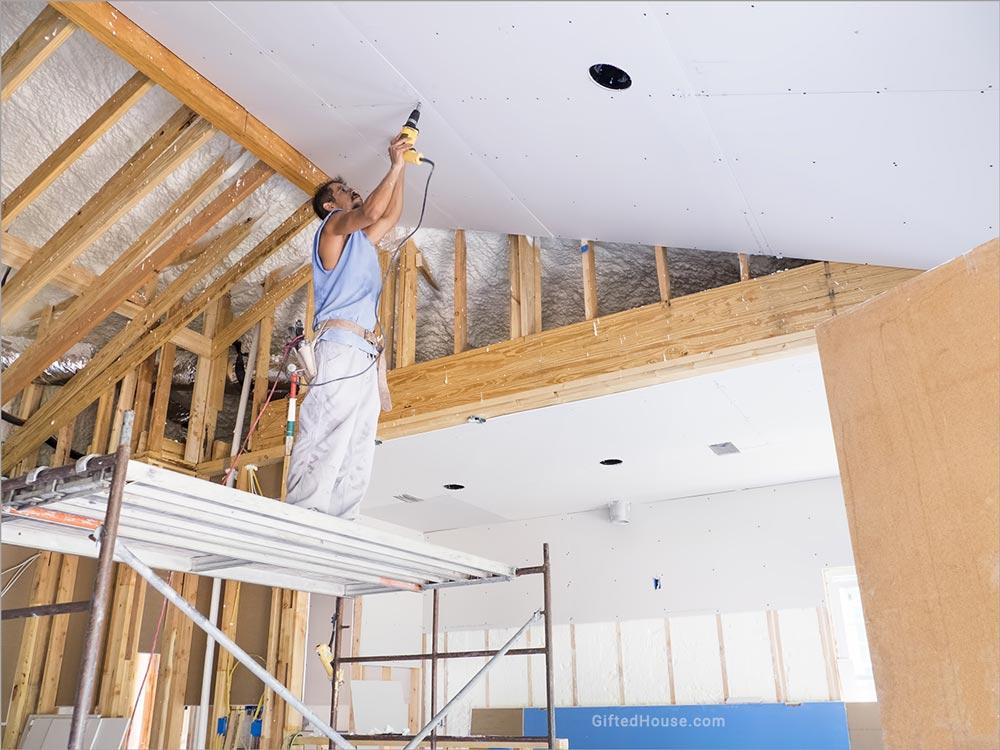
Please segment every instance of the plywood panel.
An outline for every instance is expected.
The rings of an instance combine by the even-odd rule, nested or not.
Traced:
[[[997,389],[1000,366],[1000,243],[996,239],[820,327],[817,331],[859,579],[887,750],[946,750],[997,747],[1000,668],[997,564],[1000,553],[1000,474],[998,470],[1000,406]]]

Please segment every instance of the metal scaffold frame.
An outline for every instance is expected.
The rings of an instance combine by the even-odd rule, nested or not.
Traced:
[[[449,712],[504,655],[544,654],[546,677],[547,736],[463,737],[468,740],[535,742],[556,749],[552,652],[551,586],[548,544],[544,546],[541,566],[518,568],[290,506],[237,490],[129,460],[132,413],[126,412],[119,449],[113,455],[83,457],[73,465],[55,468],[39,467],[24,476],[0,482],[5,543],[99,558],[68,747],[72,750],[82,749],[89,712],[94,704],[100,655],[112,596],[112,563],[125,563],[328,739],[331,747],[353,750],[352,739],[407,741],[406,748],[417,748],[428,735],[433,749],[439,740],[460,739],[437,735],[437,728]],[[330,722],[325,722],[154,572],[152,567],[336,595]],[[491,657],[454,697],[438,710],[436,690],[431,689],[431,719],[414,735],[350,735],[335,731],[340,665],[378,661],[430,661],[434,687],[441,659]],[[495,651],[439,652],[439,593],[442,588],[507,581],[531,574],[542,575],[544,603],[506,644]],[[430,653],[377,656],[341,656],[344,598],[400,590],[433,593],[433,630]],[[545,645],[537,648],[514,648],[515,643],[538,619],[544,619]],[[46,605],[18,610],[18,616],[57,614],[69,605]],[[297,549],[304,559],[290,569],[289,554]]]

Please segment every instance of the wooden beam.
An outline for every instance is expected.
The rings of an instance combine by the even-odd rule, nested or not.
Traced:
[[[85,367],[81,370],[21,428],[6,443],[4,455],[5,467],[25,457],[51,433],[92,402],[93,395],[111,386],[129,370],[170,340],[177,330],[185,326],[202,312],[210,301],[230,290],[238,280],[264,262],[315,218],[308,200],[250,251],[220,274],[203,292],[189,302],[175,307],[195,284],[203,280],[212,267],[231,252],[227,238],[242,225],[228,229],[217,241],[216,250],[201,256],[164,290],[97,353]]]
[[[455,233],[454,284],[454,322],[453,329],[454,353],[460,353],[468,348],[468,314],[467,291],[468,280],[467,271],[467,251],[465,231],[459,228]]]
[[[264,293],[262,298],[237,318],[226,325],[215,335],[213,350],[215,357],[227,351],[234,341],[239,338],[265,317],[273,317],[274,309],[286,299],[311,281],[312,269],[310,264],[304,264],[291,274],[280,280]]]
[[[193,628],[193,622],[174,607],[169,607],[163,628],[164,646],[162,650],[154,706],[151,747],[164,748],[175,748],[183,745],[181,740],[186,690]],[[193,574],[171,573],[169,583],[192,607],[196,604],[200,577]]]
[[[94,419],[94,427],[87,453],[98,454],[104,453],[110,433],[112,419],[115,390],[113,386],[101,393],[98,399]]]
[[[581,244],[581,250],[583,277],[584,305],[584,315],[586,320],[592,320],[598,316],[598,303],[595,258],[595,243],[591,241]]]
[[[155,85],[143,73],[136,73],[121,87],[37,167],[3,200],[0,210],[0,228],[6,230],[17,215],[48,187],[83,153],[105,133],[146,93]]]
[[[744,253],[739,253],[738,258],[740,277],[740,281],[746,281],[750,279],[748,254]]]
[[[134,406],[134,400],[137,382],[137,370],[133,368],[128,371],[122,379],[114,412],[107,450],[108,454],[114,452],[119,444],[123,425],[125,412],[133,410]]]
[[[28,420],[40,406],[44,389],[41,385],[33,383],[22,391],[16,415],[23,420]],[[36,339],[44,337],[48,329],[54,323],[54,307],[46,306],[41,312],[36,331]],[[22,474],[33,468],[30,461],[24,460],[14,471],[7,474],[9,476]]]
[[[271,363],[271,352],[274,324],[273,316],[266,316],[259,321],[258,342],[255,363],[247,362],[247,368],[245,377],[253,377],[251,418],[255,421],[263,408],[271,387],[269,379]],[[269,273],[262,286],[262,293],[266,294],[275,283],[274,277]],[[254,432],[250,437],[249,447],[255,448],[260,440]]]
[[[53,53],[66,41],[76,28],[64,15],[50,7],[45,7],[4,53],[0,62],[0,101],[6,101],[21,84]]]
[[[176,351],[175,345],[168,343],[160,349],[150,417],[148,437],[146,443],[146,451],[158,453],[162,448],[166,424]]]
[[[658,303],[471,351],[392,371],[389,378],[395,409],[382,415],[378,436],[391,438],[463,423],[472,415],[489,417],[641,387],[721,367],[726,367],[812,345],[814,326],[850,306],[863,302],[915,275],[916,271],[870,266],[829,263],[815,264],[674,299],[669,307]]]
[[[95,286],[99,277],[89,270],[77,264],[71,264],[60,272],[52,283],[75,296],[79,296]],[[23,266],[37,250],[28,243],[4,231],[0,248],[0,262],[17,270]],[[176,332],[172,340],[178,347],[199,355],[207,354],[211,349],[210,341],[201,334],[188,328],[184,328]],[[142,312],[144,303],[138,300],[137,294],[121,303],[113,311],[130,320]]]
[[[39,294],[44,286],[57,277],[58,273],[72,263],[109,227],[155,188],[178,165],[211,136],[212,131],[208,123],[186,107],[182,107],[159,129],[148,140],[32,257],[5,286],[5,301],[0,321],[5,327],[10,325],[19,311]]]
[[[671,298],[671,292],[669,270],[667,251],[666,247],[657,245],[653,247],[655,260],[660,299],[661,302],[669,302]]]
[[[402,250],[399,260],[399,273],[397,287],[399,314],[394,323],[396,341],[395,356],[395,367],[403,367],[415,363],[416,345],[417,277],[417,260],[418,248],[412,240],[408,240]]]
[[[149,423],[151,412],[151,399],[154,379],[155,361],[155,355],[149,355],[139,366],[136,371],[137,375],[136,391],[134,401],[134,419],[131,440],[131,451],[136,454],[146,446],[140,447],[140,443],[144,442],[148,435]]]
[[[395,324],[397,300],[396,296],[397,280],[398,276],[397,269],[389,267],[393,262],[393,256],[389,250],[379,251],[379,260],[383,283],[379,304],[378,318],[380,329],[384,343],[384,355],[388,369],[394,368],[395,348]]]
[[[433,275],[425,258],[421,252],[418,252],[416,257],[417,267],[420,274],[436,293],[440,291],[440,287]]]
[[[218,399],[214,382],[218,377],[219,368],[218,361],[219,357],[224,356],[227,349],[210,357],[199,357],[192,391],[187,434],[185,445],[184,460],[190,463],[198,463],[206,455],[206,451],[214,439],[215,419],[209,420],[209,415],[213,410]],[[204,333],[214,339],[216,330],[225,323],[224,316],[228,299],[226,295],[221,295],[210,304],[204,314]],[[206,429],[210,423],[213,429],[209,435]]]
[[[520,315],[519,331],[521,335],[530,335],[541,331],[541,300],[539,252],[537,246],[525,236],[517,235],[513,249],[518,279],[516,287],[519,291],[519,301],[518,308]]]
[[[178,254],[229,213],[274,173],[270,168],[260,163],[213,200],[179,231],[149,253],[192,209],[221,183],[231,165],[231,161],[224,156],[217,160],[101,274],[94,286],[76,298],[60,321],[45,337],[26,349],[4,373],[5,387],[14,394],[89,333],[123,301],[135,295]]]
[[[106,2],[50,2],[50,4],[180,101],[201,114],[219,130],[272,166],[276,172],[307,193],[311,193],[330,177],[261,122],[243,107],[148,34],[126,16]]]
[[[57,691],[61,674],[70,614],[52,616],[49,638],[42,670],[42,677],[36,711],[40,714],[52,714],[56,712]],[[54,604],[67,603],[73,601],[80,557],[66,554],[61,556],[60,566]]]

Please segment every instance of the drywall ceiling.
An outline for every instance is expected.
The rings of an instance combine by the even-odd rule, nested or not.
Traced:
[[[838,475],[838,469],[818,355],[815,351],[636,390],[527,412],[385,442],[377,448],[373,481],[362,511],[367,515],[425,531],[576,512],[602,507],[613,499],[624,499],[636,504],[751,487],[758,487]],[[731,441],[741,452],[717,456],[708,446]],[[610,458],[622,459],[621,465],[603,466],[599,461]],[[423,501],[407,503],[395,498],[403,493]],[[444,484],[464,484],[463,490],[446,491]]]
[[[384,165],[383,146],[416,100],[423,101],[421,148],[437,161],[427,225],[829,259],[927,268],[967,250],[999,232],[998,4],[982,2],[795,3],[520,3],[146,2],[118,0],[117,7],[330,173],[342,172],[363,188],[373,186]],[[634,86],[614,94],[592,83],[586,69],[598,61],[614,63],[631,73]],[[414,172],[409,193],[411,222],[418,193]]]

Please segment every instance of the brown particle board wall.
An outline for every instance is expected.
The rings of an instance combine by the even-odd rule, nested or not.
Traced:
[[[940,267],[935,268],[818,327],[817,334],[874,668],[886,750],[995,750],[998,746],[1000,698],[1000,624],[998,578],[1000,559],[1000,328],[1000,243],[996,239]]]

